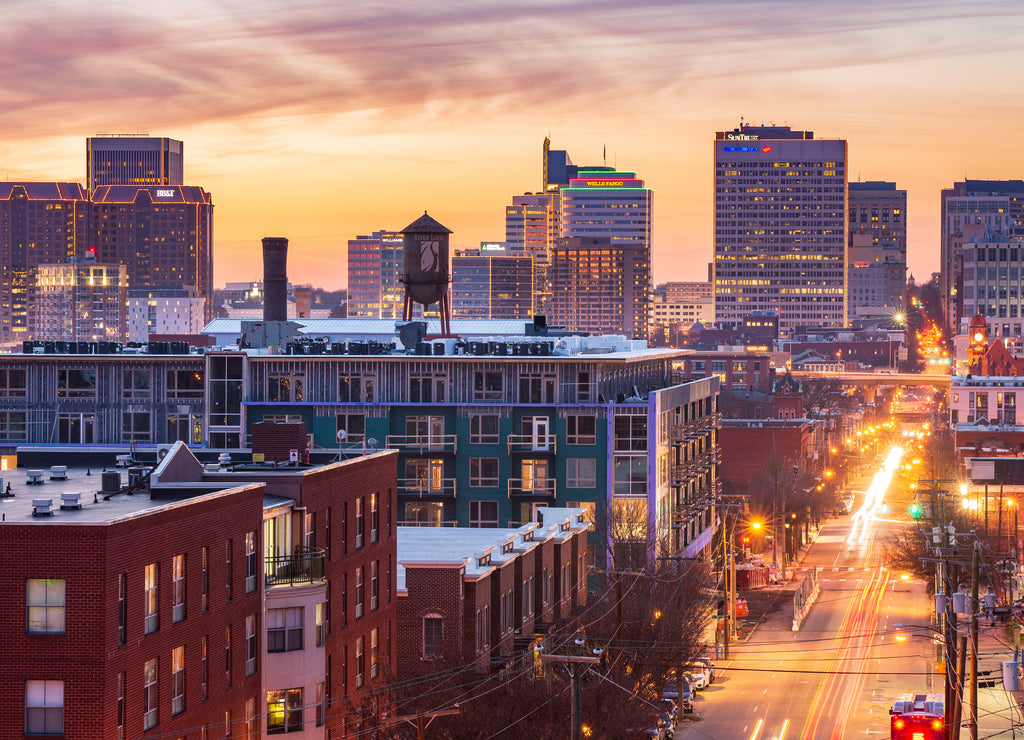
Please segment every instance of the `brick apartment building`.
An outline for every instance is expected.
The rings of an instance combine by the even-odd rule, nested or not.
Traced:
[[[253,466],[203,465],[179,442],[153,471],[109,472],[89,477],[81,468],[28,485],[32,464],[44,467],[38,455],[27,470],[7,471],[13,495],[0,501],[2,542],[18,555],[0,578],[0,589],[9,596],[0,616],[5,632],[5,665],[0,688],[9,699],[0,710],[0,739],[60,735],[71,738],[252,738],[285,732],[298,739],[350,736],[360,728],[365,690],[394,671],[395,453],[385,451],[325,466],[264,469]]]
[[[802,468],[815,469],[824,464],[826,438],[822,421],[803,418],[789,419],[724,419],[718,436],[722,455],[721,474],[724,483],[745,486],[750,484],[766,467],[773,454],[786,464],[798,465]]]
[[[522,658],[532,658],[531,648],[550,626],[570,618],[574,608],[586,605],[588,568],[587,533],[592,526],[581,519],[586,515],[583,509],[540,508],[539,520],[514,529],[407,527],[399,528],[398,645],[397,659],[400,679],[434,671],[440,662],[449,665],[474,665],[478,672],[486,672]]]

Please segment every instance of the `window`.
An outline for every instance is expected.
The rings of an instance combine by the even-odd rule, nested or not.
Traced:
[[[377,677],[378,673],[378,628],[371,629],[370,638],[370,678],[372,679]]]
[[[374,543],[378,541],[379,523],[379,494],[373,493],[370,498],[370,543]]]
[[[473,390],[472,399],[475,401],[498,401],[502,400],[503,394],[503,377],[501,371],[475,371],[473,378]]]
[[[25,398],[27,394],[26,369],[22,368],[4,368],[0,370],[0,397],[11,398]]]
[[[25,682],[25,735],[64,735],[64,681],[50,680],[30,680]]]
[[[588,371],[579,371],[577,374],[577,396],[576,400],[581,403],[591,401],[592,396],[590,379],[592,374]]]
[[[166,398],[184,399],[188,398],[203,399],[205,394],[203,372],[195,370],[168,370],[166,374],[166,381],[167,385]]]
[[[376,379],[374,373],[344,373],[339,375],[339,383],[338,402],[343,403],[371,403],[375,401],[375,383]],[[343,427],[348,431],[352,431],[347,427]]]
[[[158,721],[157,663],[157,659],[151,659],[144,664],[143,687],[143,726],[144,730],[150,729],[156,725]]]
[[[226,588],[226,601],[232,601],[232,557],[233,543],[232,539],[228,539],[226,543],[225,559],[226,565],[226,580],[225,584]]]
[[[300,373],[276,373],[270,372],[268,376],[267,402],[303,402],[303,392],[305,376]]]
[[[117,692],[116,715],[117,740],[124,740],[125,735],[124,731],[125,719],[125,694],[126,674],[122,672],[117,675]]]
[[[246,551],[245,555],[246,561],[246,594],[254,591],[256,587],[257,563],[256,544],[255,539],[256,535],[255,531],[251,531],[245,534],[245,543]]]
[[[96,368],[58,368],[57,398],[96,398]]]
[[[157,630],[159,626],[158,617],[158,581],[159,567],[156,563],[145,566],[144,588],[145,592],[145,626],[144,630],[145,634],[149,634]]]
[[[27,633],[65,633],[65,579],[28,579],[26,583]]]
[[[324,647],[326,635],[325,623],[327,607],[327,603],[317,603],[315,609],[315,647]]]
[[[571,415],[566,417],[566,444],[580,445],[596,443],[596,433],[597,417],[590,415]]]
[[[185,650],[184,646],[180,646],[172,650],[172,692],[171,711],[172,715],[185,711]]]
[[[470,501],[470,505],[469,526],[481,528],[495,528],[499,526],[498,513],[498,501]]]
[[[267,734],[282,734],[302,731],[302,718],[303,710],[302,687],[283,690],[272,690],[267,692]]]
[[[225,684],[228,689],[232,684],[232,628],[229,624],[225,630]]]
[[[249,676],[256,672],[257,645],[256,628],[256,619],[255,615],[248,615],[246,619],[245,627],[246,631],[246,654],[245,675]]]
[[[428,502],[410,501],[405,503],[404,508],[404,523],[412,525],[431,526],[442,526],[444,515],[444,506],[443,502]]]
[[[315,711],[315,723],[317,727],[323,726],[326,714],[326,699],[325,682],[318,682],[315,687],[316,694]]]
[[[475,414],[470,416],[470,444],[497,444],[499,441],[499,416],[488,414]]]
[[[591,458],[566,458],[566,488],[594,488],[597,484],[597,464],[595,459]]]
[[[523,608],[523,615],[525,619],[533,616],[534,591],[533,588],[533,578],[532,576],[528,579],[523,581],[522,587],[523,589],[523,596],[522,600]]]
[[[152,440],[151,427],[151,416],[149,411],[130,411],[122,413],[121,438],[122,442],[148,442]]]
[[[363,512],[364,506],[364,497],[358,497],[355,502],[355,529],[356,549],[360,548],[364,545],[365,525]]]
[[[413,403],[428,403],[432,402],[441,403],[445,401],[446,374],[442,373],[420,372],[410,372],[409,400]]]
[[[201,608],[203,612],[207,611],[208,607],[209,579],[209,547],[203,547],[201,553]]]
[[[185,554],[175,555],[172,561],[172,619],[174,623],[185,619],[186,614],[185,599]]]
[[[201,444],[203,439],[202,414],[192,413],[179,414],[170,412],[167,416],[167,442],[183,441],[187,444]]]
[[[498,458],[470,458],[470,474],[469,483],[470,487],[497,487],[499,483],[499,465]]]
[[[364,602],[364,570],[362,566],[358,566],[355,571],[355,615],[357,619],[363,616]]]
[[[614,419],[615,451],[645,451],[647,447],[647,417],[642,415],[617,415]]]
[[[519,376],[519,403],[543,403],[550,404],[555,402],[555,393],[556,375],[552,373],[541,373],[521,372]]]
[[[204,702],[208,697],[209,672],[208,653],[208,636],[202,636],[201,653],[201,695]]]
[[[424,659],[431,659],[443,657],[443,641],[444,637],[443,624],[443,618],[437,614],[430,614],[423,618],[423,655]]]
[[[303,649],[303,613],[304,607],[291,607],[287,608],[268,609],[266,613],[267,625],[267,652],[270,653],[294,651]]]
[[[257,701],[256,697],[252,697],[246,699],[245,712],[245,740],[256,740],[258,734],[257,711],[256,705]]]
[[[149,399],[151,396],[151,371],[147,369],[125,369],[122,373],[122,396],[126,399]]]
[[[126,629],[127,631],[127,573],[123,572],[118,575],[118,644],[123,646],[127,641]]]
[[[336,415],[336,432],[345,430],[345,439],[342,445],[356,443],[362,443],[365,439],[365,415],[361,414],[350,413]]]
[[[357,689],[363,686],[364,680],[365,666],[364,643],[364,637],[361,636],[356,639],[355,651],[356,671],[355,684]]]
[[[304,516],[303,546],[309,550],[315,549],[316,516],[315,512],[307,511]]]
[[[379,561],[375,560],[371,562],[370,579],[370,610],[374,611],[378,608],[379,598]]]
[[[25,412],[11,411],[0,411],[0,441],[27,441],[27,416]]]

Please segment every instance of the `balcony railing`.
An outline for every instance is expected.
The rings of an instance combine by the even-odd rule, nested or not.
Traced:
[[[509,496],[521,496],[554,497],[556,493],[555,479],[534,479],[510,478],[508,481],[508,488]]]
[[[508,450],[510,454],[517,453],[524,453],[541,452],[554,453],[556,450],[556,435],[552,434],[513,434],[507,436]]]
[[[457,435],[386,435],[386,447],[393,449],[397,449],[401,451],[421,453],[428,452],[456,453]]]
[[[397,480],[398,494],[402,495],[433,496],[449,496],[454,497],[456,490],[454,478],[433,478],[429,479],[413,478],[403,478]]]
[[[325,578],[325,555],[322,549],[299,551],[292,555],[280,556],[271,556],[264,559],[266,587],[302,585],[323,582]]]

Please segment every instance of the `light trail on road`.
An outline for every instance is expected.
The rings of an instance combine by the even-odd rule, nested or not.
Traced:
[[[891,450],[884,461],[881,469],[875,476],[865,495],[865,500],[861,507],[851,518],[851,527],[846,544],[864,543],[873,533],[868,526],[876,520],[878,514],[883,513],[884,497],[891,482],[893,475],[898,468],[903,452],[902,448],[896,447]]]

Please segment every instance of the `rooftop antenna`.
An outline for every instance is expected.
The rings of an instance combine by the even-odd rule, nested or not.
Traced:
[[[607,163],[607,147],[605,142],[603,149],[603,163],[606,167]]]

